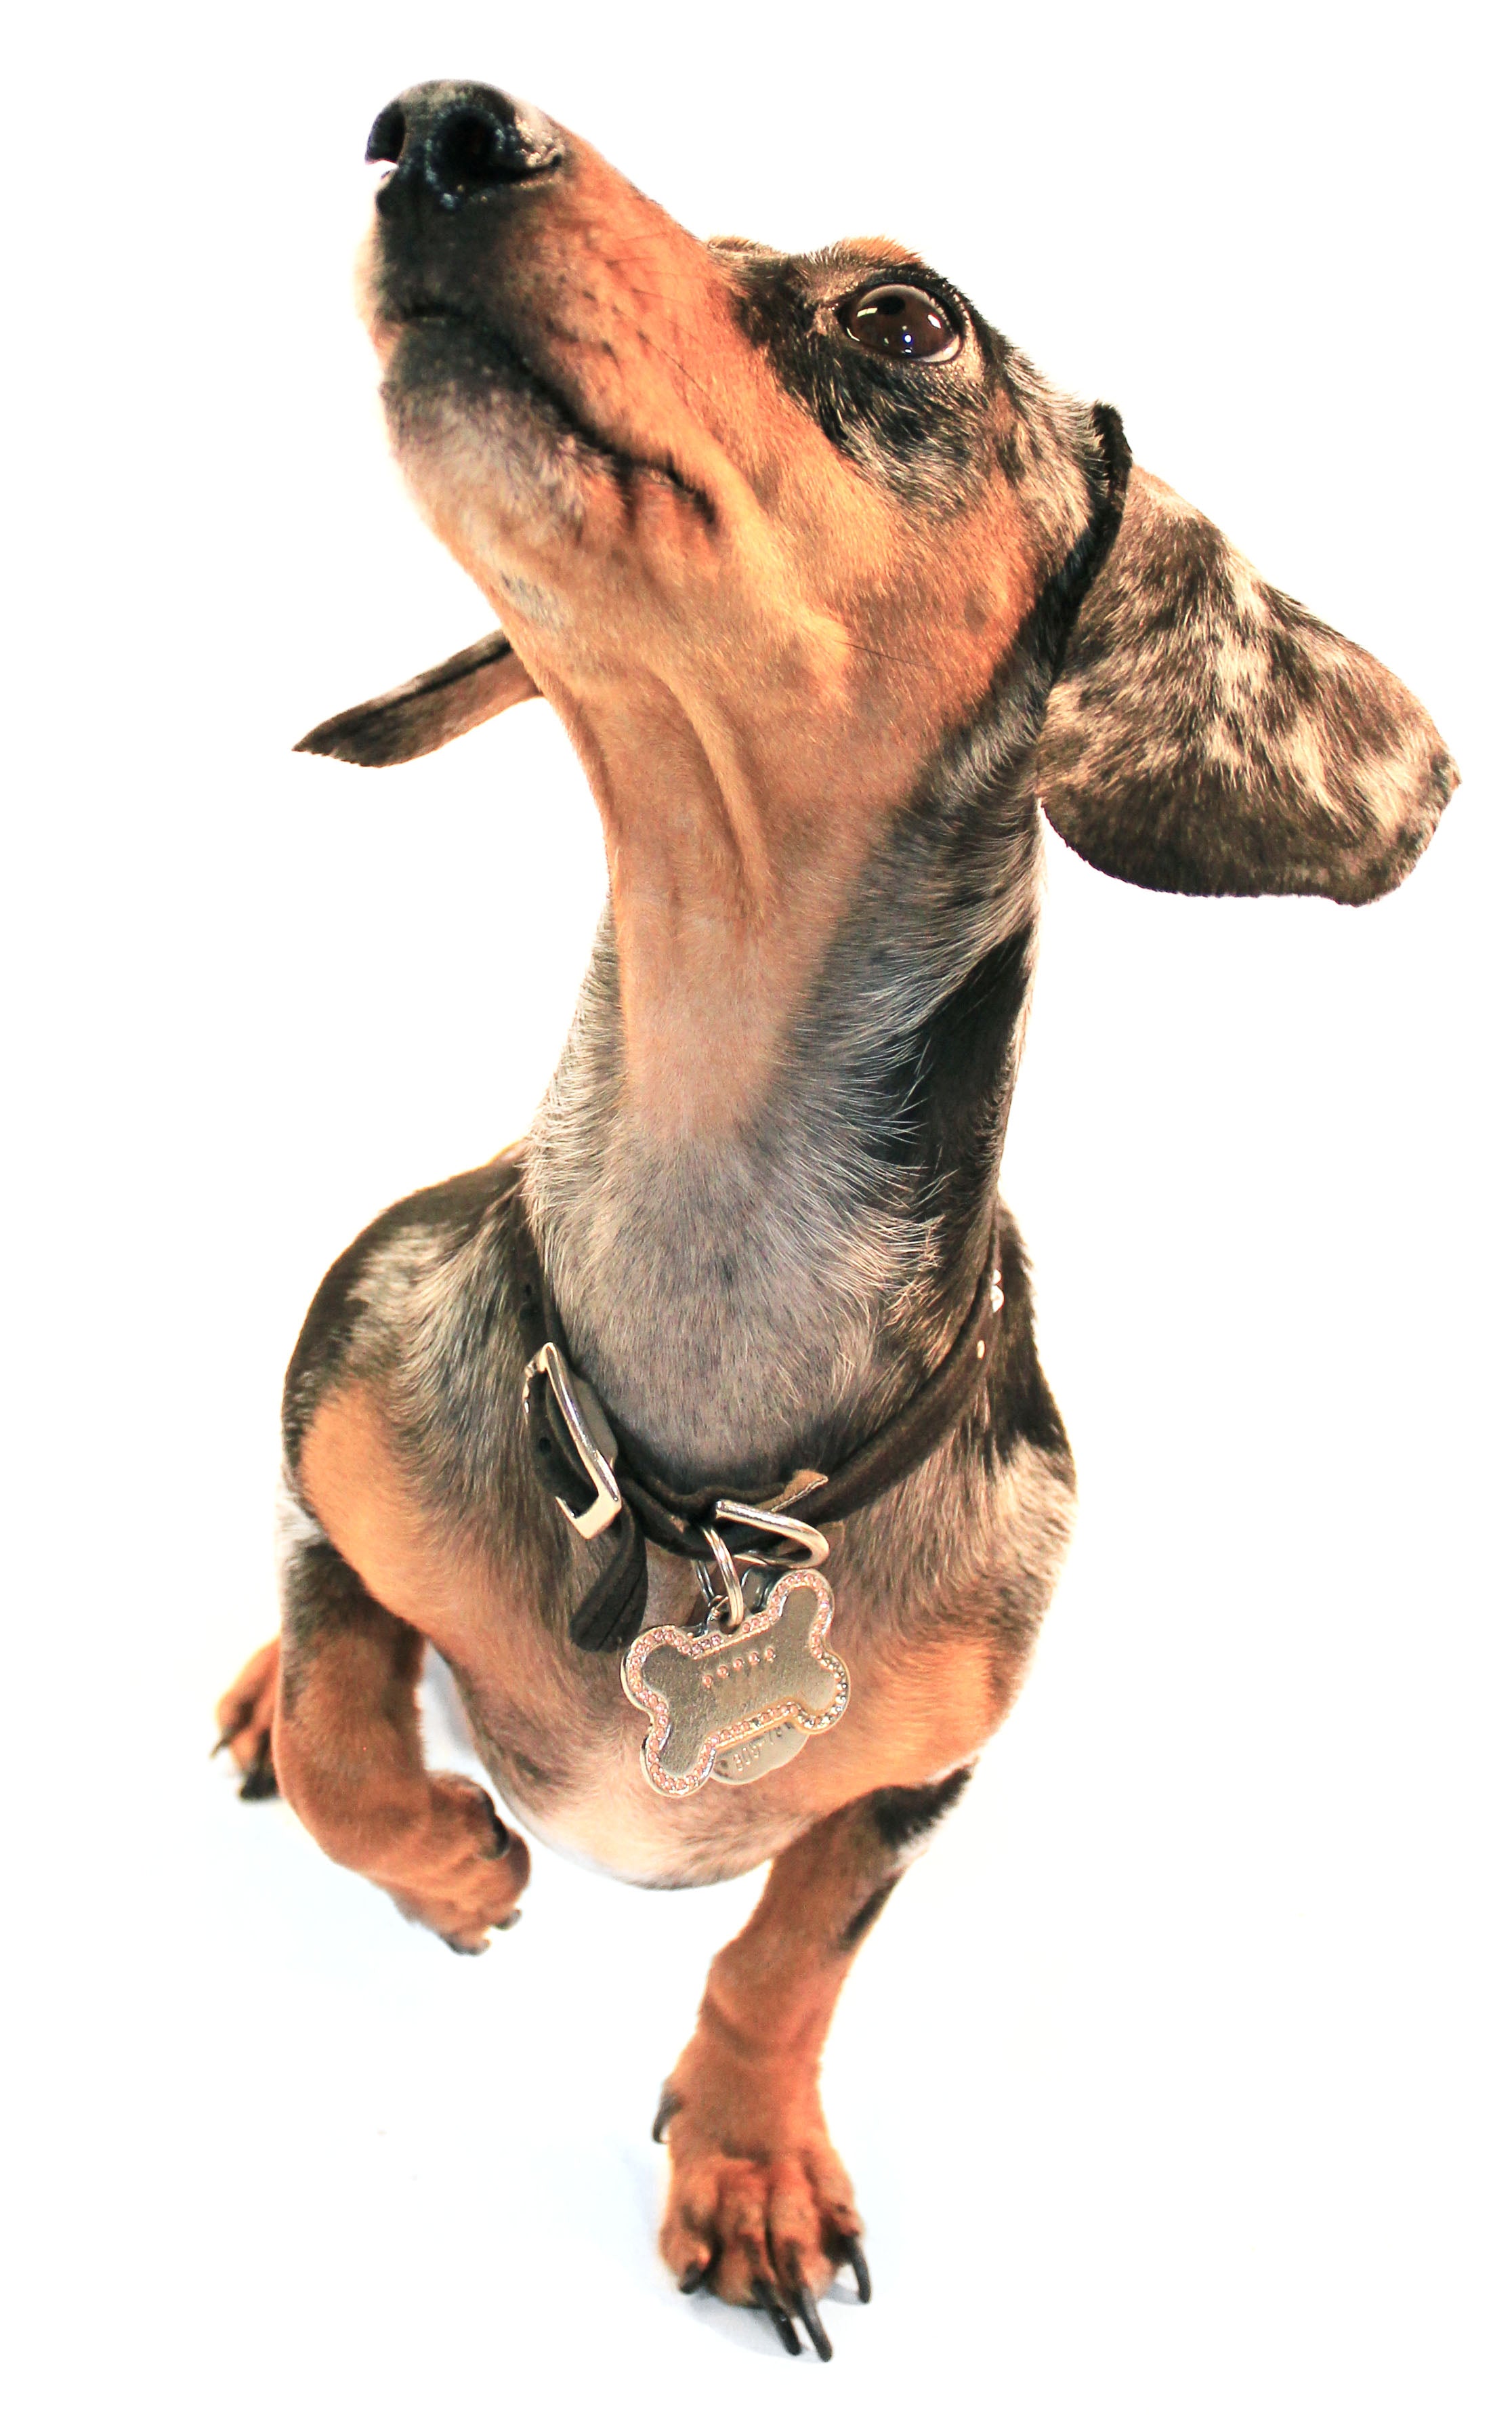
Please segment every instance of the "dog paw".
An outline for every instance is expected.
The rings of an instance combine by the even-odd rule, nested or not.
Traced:
[[[519,1919],[518,1899],[530,1879],[530,1856],[525,1841],[504,1825],[487,1791],[468,1778],[447,1773],[429,1778],[430,1820],[415,1845],[413,1873],[403,1871],[382,1882],[405,1918],[432,1928],[455,1953],[476,1956],[487,1950],[492,1931],[511,1929]]]
[[[272,1734],[278,1683],[279,1647],[277,1638],[256,1653],[217,1706],[218,1738],[212,1756],[227,1749],[242,1776],[241,1798],[247,1801],[273,1798],[279,1791],[272,1756]]]
[[[817,2306],[842,2264],[851,2267],[861,2302],[870,2299],[870,2281],[848,2178],[830,2141],[815,2089],[789,2089],[779,2075],[744,2066],[722,2075],[687,2067],[686,2055],[665,2091],[655,2127],[671,2150],[670,2185],[660,2242],[662,2255],[684,2294],[706,2287],[728,2302],[760,2309],[790,2355],[801,2353],[801,2326],[823,2362],[833,2352]]]

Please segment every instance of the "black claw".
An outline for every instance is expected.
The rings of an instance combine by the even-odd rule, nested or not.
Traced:
[[[278,1794],[277,1779],[272,1762],[270,1736],[264,1735],[260,1743],[257,1757],[247,1771],[239,1791],[240,1800],[254,1801],[273,1798]]]
[[[506,1932],[517,1925],[521,1917],[520,1910],[516,1908],[512,1910],[492,1925],[496,1931]]]
[[[780,2302],[771,2286],[764,2278],[756,2276],[752,2283],[757,2302],[770,2317],[786,2350],[794,2357],[801,2354],[801,2344],[789,2314]]]
[[[667,2124],[681,2108],[682,2100],[668,2081],[664,2086],[653,2122],[651,2136],[654,2143],[664,2143]]]
[[[678,2285],[681,2294],[690,2295],[696,2293],[705,2284],[711,2267],[709,2263],[696,2263],[687,2266]]]
[[[818,2314],[814,2297],[802,2279],[795,2262],[788,2287],[790,2298],[820,2360],[828,2362],[833,2355],[832,2347]]]
[[[496,1808],[489,1799],[488,1808],[492,1822],[492,1835],[489,1845],[485,1853],[485,1858],[502,1858],[508,1852],[512,1840],[511,1834],[500,1817]]]
[[[842,2256],[851,2266],[855,2276],[859,2300],[862,2304],[870,2302],[872,2296],[872,2282],[865,2256],[859,2240],[853,2235],[843,2240],[841,2250]]]
[[[487,1951],[487,1943],[470,1944],[449,1936],[442,1934],[442,1941],[452,1952],[459,1956],[474,1958]]]

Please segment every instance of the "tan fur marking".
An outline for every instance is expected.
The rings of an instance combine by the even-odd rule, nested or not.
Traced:
[[[334,1393],[318,1408],[304,1445],[299,1472],[301,1493],[333,1544],[377,1600],[408,1624],[439,1642],[436,1624],[445,1625],[446,1588],[438,1591],[425,1522],[403,1480],[389,1430],[375,1400],[364,1387],[352,1387]]]
[[[830,2140],[819,2095],[819,2057],[853,1956],[846,1927],[897,1874],[897,1860],[882,1849],[866,1806],[858,1804],[821,1822],[776,1859],[760,1902],[745,1928],[713,1961],[693,2037],[670,2076],[665,2095],[671,2169],[661,2242],[663,2257],[678,2279],[712,2265],[711,2287],[730,2302],[749,2302],[757,2280],[786,2288],[799,2277],[816,2298],[828,2288],[847,2241],[860,2235],[850,2183]]]
[[[770,1089],[791,1025],[867,856],[948,731],[971,717],[1031,604],[1041,571],[1009,482],[987,477],[938,523],[915,527],[837,452],[738,323],[731,268],[573,137],[571,174],[537,195],[530,241],[499,256],[512,325],[536,368],[594,432],[638,461],[662,462],[710,500],[712,524],[674,486],[649,473],[627,488],[589,459],[573,464],[571,543],[541,499],[501,479],[481,441],[401,449],[401,462],[433,527],[485,592],[531,679],[562,718],[583,760],[603,818],[622,970],[627,1085],[639,1111],[669,1138],[734,1124]],[[397,339],[367,272],[369,329],[384,360]],[[894,244],[866,244],[851,278],[910,257]]]

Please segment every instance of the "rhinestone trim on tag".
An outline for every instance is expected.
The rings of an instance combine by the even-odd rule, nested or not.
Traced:
[[[807,1738],[827,1732],[844,1715],[849,1697],[849,1675],[843,1659],[824,1647],[834,1607],[832,1590],[816,1569],[794,1568],[776,1582],[760,1610],[748,1614],[732,1633],[693,1631],[668,1625],[649,1630],[633,1641],[621,1666],[623,1691],[651,1721],[641,1753],[645,1775],[656,1792],[672,1798],[687,1797],[706,1785],[719,1755],[783,1725],[793,1724]],[[816,1608],[802,1633],[787,1627],[787,1605],[805,1591],[815,1598]],[[737,1717],[722,1721],[719,1696],[726,1686],[746,1703]],[[662,1757],[671,1744],[676,1765],[668,1769]],[[649,1674],[648,1661],[667,1654]],[[777,1689],[763,1696],[762,1678]]]

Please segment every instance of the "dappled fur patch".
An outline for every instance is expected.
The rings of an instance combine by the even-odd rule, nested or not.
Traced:
[[[1321,893],[1343,902],[1363,903],[1398,884],[1427,843],[1459,774],[1430,717],[1386,668],[1264,580],[1212,523],[1146,472],[1134,472],[1119,539],[1084,606],[1039,743],[1035,781],[1045,813],[1064,839],[1100,869],[1148,888],[1202,894]]]

